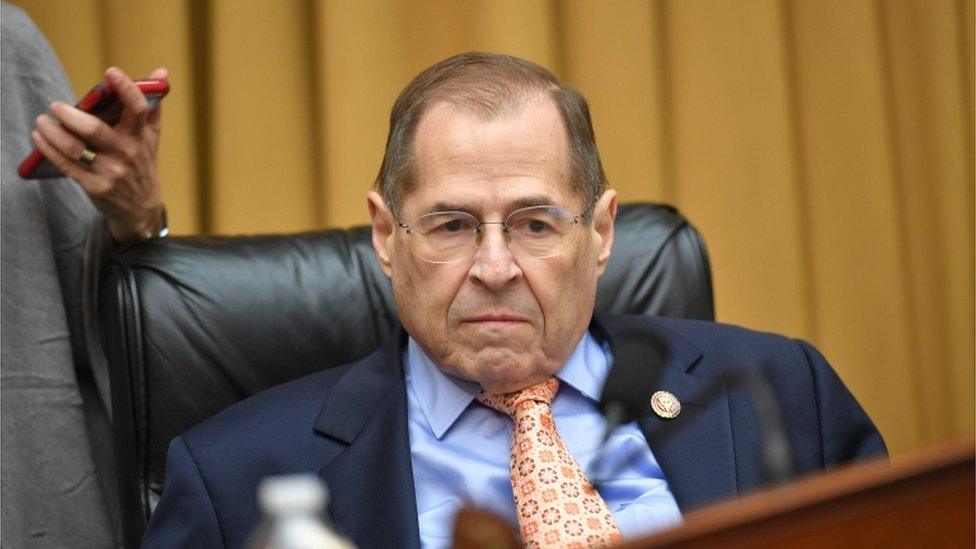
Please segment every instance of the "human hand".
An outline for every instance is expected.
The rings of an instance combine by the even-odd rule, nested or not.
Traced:
[[[113,237],[120,242],[138,239],[157,232],[162,221],[163,209],[157,161],[157,151],[161,130],[159,105],[150,110],[146,97],[120,69],[113,67],[105,71],[106,80],[114,87],[124,109],[119,122],[112,128],[96,117],[60,101],[52,103],[49,115],[43,114],[36,118],[37,126],[31,137],[38,150],[64,174],[78,182],[97,208],[104,214]],[[160,67],[151,73],[150,79],[166,79],[168,71]],[[86,165],[79,160],[86,151],[96,152],[95,159]]]

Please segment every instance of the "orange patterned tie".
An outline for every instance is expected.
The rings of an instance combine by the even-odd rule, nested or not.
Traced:
[[[615,520],[604,502],[564,444],[555,427],[550,405],[557,391],[559,383],[554,377],[539,384],[511,393],[489,395],[483,392],[476,397],[478,401],[513,418],[514,424],[510,463],[512,486],[521,535],[526,547],[593,547],[621,541],[619,530]]]

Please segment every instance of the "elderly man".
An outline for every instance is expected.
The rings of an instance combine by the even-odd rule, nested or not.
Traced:
[[[879,433],[821,356],[807,343],[711,323],[648,317],[593,317],[597,281],[611,255],[617,199],[605,182],[585,100],[538,65],[507,56],[473,53],[452,57],[420,73],[394,104],[386,152],[376,187],[367,197],[377,258],[391,281],[402,327],[386,346],[364,360],[273,388],[225,411],[174,440],[169,451],[166,488],[146,534],[147,546],[240,546],[260,519],[254,496],[255,484],[266,475],[314,471],[331,487],[333,520],[361,547],[448,546],[453,516],[462,506],[480,506],[510,519],[528,546],[596,546],[679,523],[682,510],[757,487],[761,482],[757,421],[745,396],[728,390],[710,401],[701,395],[707,382],[734,366],[763,373],[777,392],[802,472],[885,452]],[[657,411],[615,430],[604,449],[599,491],[586,476],[603,442],[597,400],[615,355],[612,343],[618,334],[661,341],[667,356],[659,384],[668,392]],[[667,421],[683,422],[672,436],[649,445],[652,434]],[[669,419],[678,401],[687,408],[678,419]]]

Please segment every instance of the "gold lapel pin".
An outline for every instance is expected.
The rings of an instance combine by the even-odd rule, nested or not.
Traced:
[[[660,390],[656,392],[651,396],[650,405],[655,414],[664,419],[672,419],[678,416],[681,410],[681,403],[673,394],[667,391]]]

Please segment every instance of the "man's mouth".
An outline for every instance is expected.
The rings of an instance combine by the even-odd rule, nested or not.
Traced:
[[[484,315],[480,315],[464,318],[463,323],[489,324],[504,324],[527,323],[528,319],[521,316],[509,314],[488,314]]]

